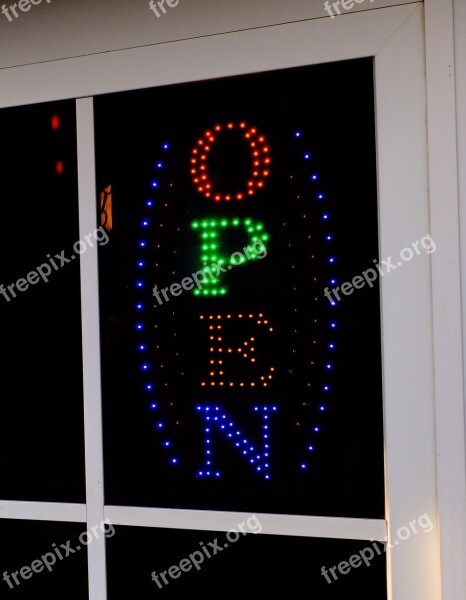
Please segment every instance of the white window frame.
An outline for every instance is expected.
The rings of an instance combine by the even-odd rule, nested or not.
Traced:
[[[466,518],[459,511],[465,475],[447,463],[462,460],[454,453],[465,438],[456,421],[462,413],[461,343],[453,330],[460,327],[458,236],[454,228],[457,213],[456,162],[450,159],[454,144],[454,104],[441,59],[449,60],[449,47],[435,41],[434,29],[451,38],[451,24],[430,0],[427,19],[420,3],[344,15],[335,19],[318,19],[198,38],[0,70],[0,108],[77,97],[77,115],[80,231],[83,236],[96,227],[96,206],[92,95],[365,57],[374,57],[377,144],[380,257],[397,256],[400,250],[430,232],[438,246],[431,258],[423,254],[395,273],[381,279],[381,301],[387,521],[377,520],[261,514],[263,533],[364,540],[395,539],[397,529],[427,512],[435,524],[431,535],[416,535],[388,552],[388,596],[390,600],[440,600],[457,600],[465,595],[460,579],[449,562],[440,560],[439,548],[446,550],[451,541],[461,550],[461,536],[454,532],[449,510],[455,510],[455,525],[464,532]],[[97,260],[96,252],[81,256],[86,467],[87,505],[0,501],[0,517],[83,522],[90,527],[109,517],[114,524],[154,527],[224,530],[236,525],[243,515],[231,512],[104,506],[103,459],[100,372],[94,367],[100,362]],[[94,540],[89,547],[89,600],[106,599],[105,540]],[[447,117],[447,139],[440,137],[439,110]],[[437,85],[447,85],[446,100],[439,93]],[[424,43],[424,26],[433,33]],[[428,154],[426,122],[431,143]]]

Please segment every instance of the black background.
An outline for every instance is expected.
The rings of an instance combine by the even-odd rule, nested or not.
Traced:
[[[322,294],[333,273],[341,284],[370,267],[378,256],[372,60],[360,60],[99,97],[95,99],[98,192],[111,183],[115,218],[110,244],[99,249],[102,340],[106,503],[378,518],[384,517],[383,458],[379,306],[378,287],[357,290],[332,309]],[[197,193],[189,177],[189,159],[196,140],[215,125],[244,120],[265,135],[272,151],[271,176],[264,189],[247,201],[215,204]],[[189,291],[156,308],[151,292],[154,283],[163,288],[181,280],[199,268],[198,239],[189,225],[195,218],[250,217],[262,222],[270,235],[267,258],[237,268],[224,278],[230,291],[222,298],[197,298]],[[266,364],[275,364],[277,377],[267,391],[200,390],[199,383],[206,373],[208,341],[200,314],[253,313],[266,313],[275,330],[273,338],[258,340],[258,353]],[[223,477],[213,480],[195,478],[203,463],[203,422],[193,408],[198,404],[220,404],[249,439],[257,438],[260,425],[251,412],[253,405],[277,405],[279,410],[271,422],[271,481],[264,481],[219,434],[213,435],[215,468]],[[243,180],[247,164],[237,145],[218,142],[217,162],[211,165],[212,176],[224,189]],[[149,378],[141,373],[135,302],[142,298],[146,307],[143,317],[151,367]],[[143,295],[137,291],[140,223],[146,216],[152,221],[144,236],[148,242]],[[322,386],[329,381],[332,389],[325,397],[326,412],[318,412],[323,402]],[[229,252],[243,248],[244,240],[230,238]],[[237,340],[248,339],[249,327],[236,327]],[[322,240],[329,231],[336,240],[330,247]],[[146,381],[154,382],[154,394],[143,391]],[[325,344],[332,338],[337,349],[330,355]],[[330,338],[328,326],[334,319],[339,325]],[[153,194],[149,182],[159,178],[160,186]],[[174,451],[162,448],[164,439],[171,439]],[[327,194],[323,203],[315,199],[317,190]],[[320,175],[317,184],[308,179],[313,171]],[[158,403],[157,412],[149,412],[149,401]],[[167,424],[161,433],[154,425],[160,420]],[[150,211],[144,207],[150,197],[156,204]],[[326,262],[330,254],[338,260],[333,267]],[[330,358],[334,368],[330,374],[324,369]],[[305,150],[313,154],[310,161],[302,160]],[[164,170],[154,168],[158,160],[164,161]],[[325,211],[331,216],[328,223],[321,220]],[[168,462],[173,455],[179,460],[176,466]],[[311,429],[316,423],[321,429],[317,435]],[[310,442],[316,449],[310,454],[306,449]],[[161,149],[167,141],[171,150]]]
[[[365,600],[384,600],[386,596],[385,554],[375,554],[368,568],[364,564],[344,575],[335,570],[338,579],[329,584],[321,573],[322,565],[328,570],[365,548],[372,548],[371,542],[251,534],[241,537],[225,549],[201,563],[199,571],[194,568],[174,580],[167,576],[169,584],[160,589],[151,578],[151,572],[162,573],[200,548],[201,542],[209,550],[213,550],[209,543],[217,539],[220,546],[226,541],[225,533],[216,532],[117,527],[115,536],[107,541],[108,591],[109,600],[130,597],[136,600],[145,600],[149,598],[178,598],[206,594],[208,598],[241,596],[252,597],[284,596],[292,598],[313,598],[330,600],[355,597]],[[377,544],[379,550],[383,553],[383,544]]]
[[[80,534],[86,531],[86,524],[9,520],[0,520],[0,538],[2,542],[0,549],[0,564],[2,569],[0,579],[0,595],[3,599],[20,600],[29,600],[33,598],[43,598],[49,600],[84,600],[88,598],[87,551],[85,546],[78,550]],[[34,573],[27,581],[17,574],[20,585],[16,585],[11,573],[20,571],[22,567],[31,567],[32,563],[48,553],[55,553],[56,546],[64,559],[59,560],[58,555],[50,573],[46,566],[40,573]],[[76,551],[66,557],[66,551],[61,548],[61,544],[66,546],[68,542],[72,542],[68,547]],[[10,576],[10,581],[15,586],[12,590],[2,576],[6,570]],[[46,559],[52,564],[52,557]]]
[[[48,283],[42,281],[17,294],[10,302],[0,295],[0,352],[1,356],[0,427],[0,499],[76,502],[85,502],[80,296],[78,259],[51,273]],[[0,127],[2,142],[0,146],[0,282],[7,286],[26,276],[39,265],[48,261],[47,254],[53,256],[64,250],[67,257],[73,254],[72,246],[79,239],[78,220],[75,101],[67,101],[0,110]],[[60,117],[60,129],[52,130],[51,119],[54,114]],[[55,172],[58,159],[64,163],[63,174]]]

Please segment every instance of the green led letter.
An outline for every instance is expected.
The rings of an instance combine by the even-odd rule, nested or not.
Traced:
[[[263,223],[255,221],[251,218],[232,218],[212,219],[207,218],[200,221],[191,222],[191,227],[199,232],[200,240],[200,257],[202,265],[195,278],[197,288],[192,292],[196,295],[212,296],[223,295],[227,294],[227,287],[221,283],[221,274],[249,260],[261,259],[267,254],[266,243],[270,236],[265,232]],[[241,250],[228,255],[221,248],[222,231],[226,231],[227,227],[244,228],[249,238],[248,245]]]

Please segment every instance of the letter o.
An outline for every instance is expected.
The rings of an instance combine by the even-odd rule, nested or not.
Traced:
[[[223,126],[218,124],[213,127],[213,131],[209,130],[205,131],[203,137],[199,139],[192,151],[192,156],[190,161],[192,180],[198,192],[208,199],[213,198],[215,202],[235,200],[242,200],[248,196],[252,196],[265,185],[264,178],[269,177],[271,160],[269,153],[270,149],[265,142],[265,136],[259,134],[256,127],[249,128],[244,121],[236,125],[231,122]],[[236,129],[241,131],[242,136],[249,144],[252,164],[251,173],[244,188],[225,193],[220,193],[215,190],[209,175],[208,164],[208,157],[218,136],[223,131],[230,132]]]
[[[412,259],[414,254],[411,248],[407,247],[408,248],[403,248],[403,249],[400,253],[401,258],[405,261],[408,261]],[[409,252],[409,256],[406,258],[404,255],[405,251],[407,251]]]
[[[226,536],[229,542],[230,541],[232,543],[236,542],[239,538],[240,537],[240,533],[234,529],[230,529],[227,533]],[[231,539],[231,537],[229,537],[231,533],[237,534],[236,535],[235,539]]]
[[[73,250],[78,254],[82,254],[86,251],[87,247],[85,243],[79,240],[73,245]],[[77,248],[83,248],[80,250]]]
[[[80,543],[86,546],[90,543],[92,539],[89,533],[85,531],[86,532],[82,532],[79,537],[79,541],[82,542]],[[83,536],[86,536],[86,542],[83,538]]]
[[[237,251],[233,253],[230,258],[231,258],[231,262],[235,267],[243,262],[244,262],[242,253],[238,251]],[[236,262],[236,259],[234,260],[235,255],[239,256],[239,262]]]
[[[407,540],[410,537],[411,533],[409,529],[407,527],[403,526],[397,530],[397,535],[400,540],[403,541]],[[406,531],[407,533],[408,534],[404,537],[403,538],[401,534],[402,530]]]

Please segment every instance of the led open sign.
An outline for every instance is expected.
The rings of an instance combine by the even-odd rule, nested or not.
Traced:
[[[301,447],[290,462],[290,468],[307,469],[310,455],[318,445],[318,435],[331,393],[338,320],[325,299],[311,294],[310,280],[317,282],[316,269],[327,273],[320,286],[334,280],[335,263],[334,246],[329,210],[332,201],[326,198],[319,174],[314,168],[308,141],[301,131],[289,132],[289,150],[307,164],[307,178],[288,186],[280,200],[287,208],[288,216],[303,223],[295,230],[291,221],[282,225],[284,233],[270,238],[271,219],[266,217],[268,205],[273,205],[273,191],[265,183],[271,180],[273,151],[257,128],[242,121],[215,125],[197,140],[191,153],[190,172],[195,191],[207,201],[200,203],[193,197],[191,210],[199,214],[182,233],[186,244],[177,245],[179,253],[188,252],[194,240],[197,247],[198,270],[178,283],[162,287],[164,278],[157,274],[165,260],[161,241],[176,235],[164,218],[170,181],[165,165],[170,164],[170,144],[164,142],[155,163],[157,179],[151,181],[152,195],[145,203],[146,210],[140,224],[140,238],[137,242],[136,287],[139,292],[136,302],[135,324],[141,369],[149,406],[156,415],[155,425],[168,461],[173,465],[183,464],[183,450],[177,437],[177,426],[181,418],[177,410],[169,409],[183,402],[192,409],[191,426],[197,422],[204,435],[204,448],[195,477],[221,477],[224,468],[216,450],[217,438],[222,437],[236,454],[238,462],[266,480],[273,478],[275,420],[282,411],[296,428]],[[283,268],[295,270],[302,265],[308,288],[303,294],[309,306],[304,315],[290,318],[286,311],[299,312],[298,302],[278,310],[261,292],[261,281],[277,275],[265,267],[269,252],[282,252],[291,235],[284,232],[288,224],[303,255]],[[170,342],[172,357],[166,355],[167,337],[157,333],[165,326],[158,315],[164,302],[167,315],[183,292],[191,291],[196,298],[184,303],[183,310],[190,314],[190,328],[176,332],[176,337],[190,336],[197,329],[190,352],[182,355],[191,363],[193,356],[204,357],[186,402],[176,381],[165,375],[181,352],[182,342]],[[224,186],[221,171],[211,172],[209,161],[223,132],[234,134],[249,147],[251,163],[248,177],[231,188]],[[294,399],[284,396],[276,379],[283,380],[286,373],[293,382]],[[311,243],[314,234],[325,248],[319,258],[323,263],[319,270]],[[236,276],[242,279],[239,292],[229,280],[230,271],[239,264],[241,268]],[[290,325],[306,340],[293,343],[287,330]],[[230,233],[235,234],[243,249],[232,252],[232,241]],[[321,345],[319,364],[313,359],[312,346]],[[284,327],[281,345],[274,340],[275,329]],[[244,423],[247,411],[258,413],[255,426],[251,415]],[[152,257],[155,250],[158,257],[154,269]],[[284,402],[294,409],[281,411]],[[315,325],[320,325],[321,332],[312,332]],[[292,291],[297,292],[298,273]],[[150,297],[151,289],[157,300],[155,304]],[[294,357],[300,347],[303,356]],[[151,326],[155,317],[155,331]]]
[[[383,514],[383,469],[378,295],[376,287],[358,292],[340,303],[330,303],[323,291],[350,279],[377,259],[377,221],[374,164],[372,69],[368,61],[307,68],[121,94],[95,99],[98,191],[112,187],[112,242],[99,249],[101,309],[103,324],[103,381],[107,500],[116,504],[361,516]],[[343,93],[354,118],[336,123],[317,117],[336,107]],[[301,92],[303,78],[311,78],[321,93],[311,99]],[[163,114],[153,110],[154,104],[168,107]]]

